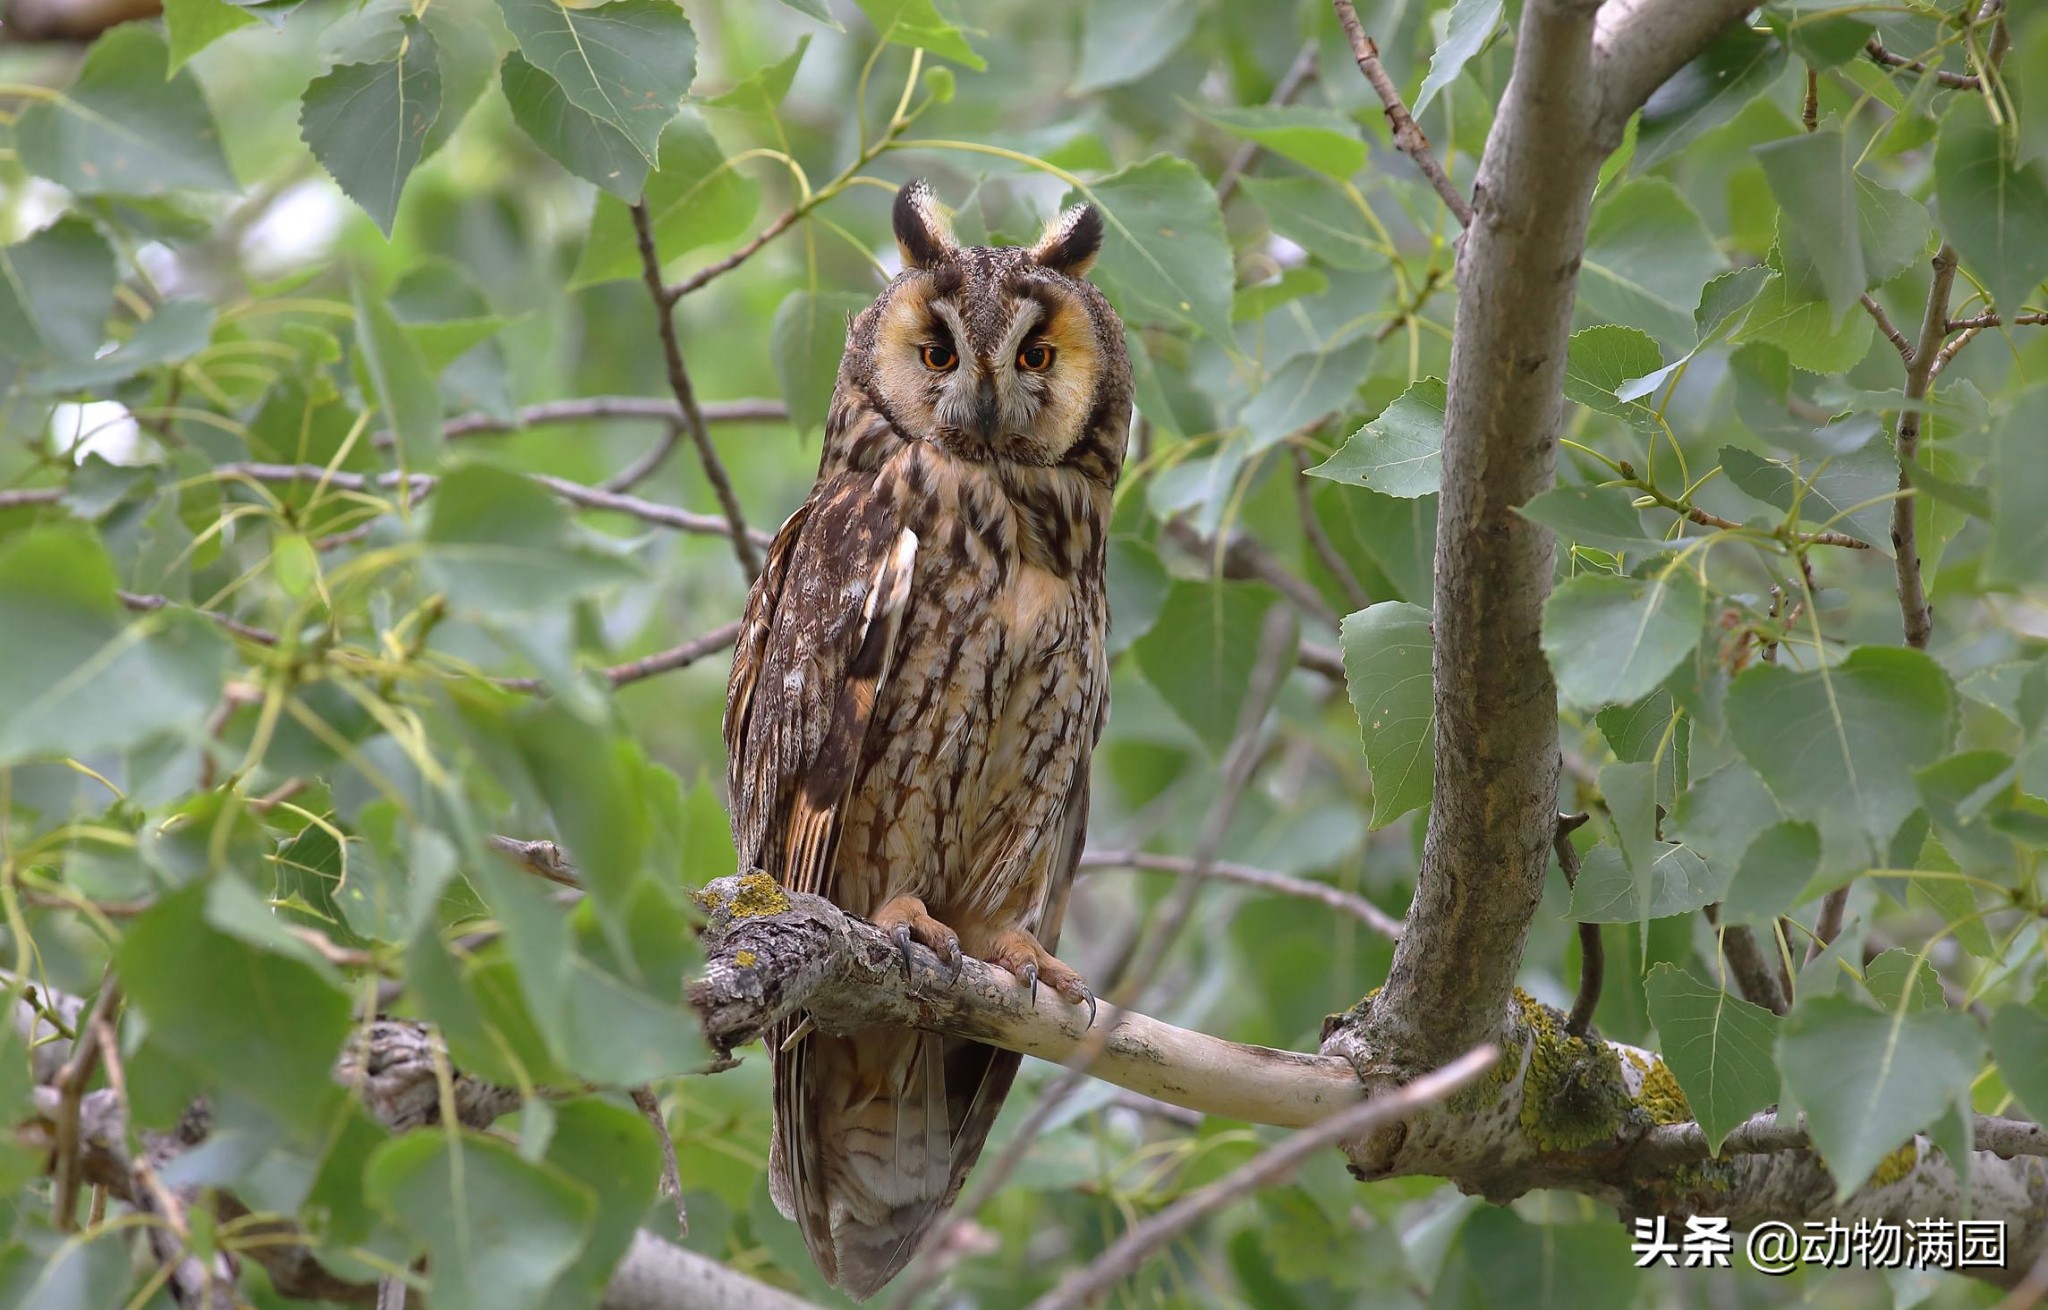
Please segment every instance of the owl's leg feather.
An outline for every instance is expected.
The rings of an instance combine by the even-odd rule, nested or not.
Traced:
[[[1072,1004],[1088,1006],[1090,1027],[1095,1020],[1097,1005],[1095,995],[1077,971],[1058,959],[1040,943],[1029,930],[1019,927],[996,933],[988,951],[980,957],[1009,972],[1030,987],[1034,1005],[1039,984],[1043,982]]]
[[[933,952],[945,967],[949,978],[957,977],[962,959],[959,937],[951,928],[932,917],[923,901],[914,895],[903,894],[890,898],[872,918],[872,922],[893,938],[901,954],[906,978],[912,976],[912,943],[924,946]]]

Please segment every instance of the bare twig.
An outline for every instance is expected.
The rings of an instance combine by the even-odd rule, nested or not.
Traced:
[[[624,396],[591,396],[539,403],[521,408],[512,422],[479,412],[461,415],[445,423],[442,435],[447,438],[512,432],[532,427],[610,419],[682,422],[682,411],[675,402],[658,397]],[[704,401],[699,410],[707,423],[780,422],[788,417],[785,403],[768,399],[745,399],[733,401]]]
[[[1706,919],[1718,930],[1721,947],[1738,989],[1748,1001],[1781,1015],[1790,1007],[1775,968],[1763,952],[1754,934],[1746,924],[1723,925],[1720,921],[1718,904],[1705,906]]]
[[[1335,11],[1351,45],[1356,63],[1382,102],[1393,132],[1395,148],[1409,155],[1463,227],[1470,228],[1473,216],[1471,206],[1453,183],[1435,157],[1425,135],[1413,119],[1384,68],[1374,41],[1365,33],[1352,0],[1333,0]]]
[[[1297,443],[1293,447],[1296,469],[1295,486],[1305,539],[1324,567],[1337,581],[1353,611],[1367,608],[1371,603],[1370,595],[1325,531],[1315,511],[1313,500],[1313,488],[1306,474],[1312,456],[1304,445]]]
[[[1362,897],[1318,881],[1293,877],[1268,870],[1220,860],[1210,863],[1205,876],[1319,903],[1360,921],[1391,940],[1398,940],[1402,930],[1401,923]],[[1192,876],[1199,870],[1193,857],[1130,851],[1087,851],[1080,860],[1081,870],[1127,869]]]
[[[674,1141],[658,1098],[650,1087],[642,1086],[631,1089],[630,1094],[635,1105],[656,1133],[663,1160],[661,1188],[674,1202],[680,1235],[688,1236],[689,1224]]]
[[[1920,402],[1928,394],[1934,367],[1945,339],[1951,291],[1958,259],[1952,246],[1944,244],[1933,260],[1933,269],[1919,341],[1906,367],[1905,402],[1897,419],[1895,442],[1900,496],[1893,504],[1892,529],[1898,596],[1904,622],[1905,641],[1911,648],[1925,650],[1931,637],[1932,621],[1923,585],[1915,522],[1914,475],[1922,417]]]
[[[609,667],[603,672],[614,688],[687,667],[730,647],[736,639],[741,625],[733,621],[690,641],[639,659]],[[547,691],[547,684],[540,678],[503,678],[496,680],[497,684],[510,690],[538,693]]]
[[[1875,322],[1883,334],[1893,345],[1905,363],[1910,366],[1914,353],[1913,345],[1900,329],[1896,326],[1878,301],[1866,291],[1860,298],[1860,304]]]
[[[1980,330],[2002,326],[2006,321],[1999,313],[1989,312],[1968,318],[1949,320],[1945,329],[1950,333],[1972,329]],[[2010,321],[2014,325],[2048,325],[2048,311],[2026,311],[2013,316]]]
[[[1808,134],[1817,131],[1819,118],[1819,72],[1809,64],[1805,73],[1805,92],[1802,110],[1802,123]]]
[[[1421,1107],[1440,1100],[1472,1081],[1496,1062],[1499,1052],[1490,1045],[1481,1047],[1436,1071],[1427,1073],[1394,1092],[1377,1096],[1285,1139],[1222,1178],[1184,1196],[1155,1215],[1135,1225],[1087,1266],[1065,1278],[1050,1292],[1033,1302],[1030,1310],[1076,1310],[1096,1299],[1200,1220],[1261,1189],[1283,1181],[1315,1153],[1349,1138],[1360,1137],[1396,1122]]]
[[[602,489],[615,492],[628,490],[658,470],[681,441],[683,430],[681,423],[672,421],[665,426],[662,436],[649,450],[618,473],[601,484]]]
[[[1303,615],[1334,629],[1337,617],[1312,583],[1289,570],[1265,544],[1246,534],[1235,534],[1220,543],[1209,538],[1184,517],[1174,517],[1164,524],[1165,536],[1191,554],[1211,564],[1224,579],[1261,581],[1281,592]]]
[[[1581,922],[1577,927],[1581,953],[1579,986],[1572,1009],[1567,1017],[1566,1032],[1573,1037],[1584,1038],[1589,1033],[1604,983],[1604,944],[1599,923]],[[1571,814],[1559,812],[1553,848],[1568,887],[1574,889],[1581,869],[1581,860],[1570,835],[1590,820],[1590,814],[1582,811]]]
[[[1813,963],[1839,935],[1843,926],[1846,905],[1850,888],[1846,885],[1832,890],[1824,897],[1805,959],[1805,963]]]
[[[1341,687],[1345,684],[1346,676],[1340,652],[1334,648],[1304,641],[1297,648],[1297,662],[1302,668],[1325,677]]]
[[[119,985],[110,972],[81,1028],[70,1055],[54,1082],[60,1098],[53,1118],[55,1143],[53,1210],[57,1227],[64,1232],[76,1231],[76,1204],[81,1178],[80,1151],[80,1112],[87,1085],[100,1061],[106,1036],[110,1031],[109,1019],[120,998]]]
[[[1781,1120],[1775,1110],[1765,1110],[1732,1129],[1721,1146],[1721,1157],[1811,1149],[1812,1141],[1804,1115],[1789,1122]],[[2007,1159],[2048,1156],[2048,1129],[2030,1122],[1979,1114],[1972,1120],[1974,1149]],[[1710,1158],[1704,1132],[1696,1122],[1654,1126],[1643,1138],[1631,1158],[1639,1166],[1662,1167]]]
[[[1932,71],[1939,85],[1953,89],[1979,90],[1982,86],[1981,79],[1974,75],[1957,73],[1947,70],[1931,70],[1926,63],[1889,51],[1877,37],[1872,36],[1866,44],[1865,51],[1869,58],[1880,65],[1924,75]]]
[[[749,581],[759,574],[760,558],[748,532],[738,498],[710,437],[684,360],[674,320],[674,304],[680,292],[673,292],[662,282],[661,263],[645,198],[632,205],[631,212],[642,264],[643,277],[656,312],[657,326],[669,383],[680,409],[684,429],[696,448],[701,467],[718,500],[727,523],[736,558]]]
[[[0,490],[0,511],[17,508],[60,502],[67,489],[60,486]]]
[[[1318,43],[1311,40],[1305,43],[1293,62],[1277,84],[1267,102],[1271,106],[1289,105],[1300,91],[1316,74]],[[1258,141],[1247,140],[1238,147],[1219,176],[1215,189],[1219,205],[1227,203],[1238,188],[1243,176],[1259,158],[1264,149]]]
[[[261,645],[275,647],[281,639],[273,632],[245,623],[226,614],[207,609],[194,610],[231,633]],[[167,597],[157,594],[145,594],[122,591],[117,594],[125,608],[138,613],[148,613],[163,609],[174,604]]]

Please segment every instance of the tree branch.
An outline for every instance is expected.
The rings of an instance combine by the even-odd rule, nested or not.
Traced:
[[[1410,157],[1464,228],[1471,228],[1474,208],[1452,182],[1435,156],[1426,136],[1413,119],[1382,63],[1375,42],[1365,33],[1352,0],[1333,0],[1335,11],[1349,41],[1357,65],[1381,101],[1390,124],[1395,147]]]
[[[656,312],[658,333],[670,386],[678,404],[684,428],[697,451],[701,467],[722,508],[736,558],[749,582],[760,573],[760,558],[749,533],[735,491],[709,435],[705,419],[699,407],[680,346],[674,318],[674,305],[680,293],[671,291],[662,281],[661,263],[644,197],[630,208],[641,260],[643,277]]]
[[[1893,504],[1891,537],[1894,549],[1898,597],[1903,616],[1905,641],[1911,648],[1925,650],[1931,635],[1932,621],[1923,586],[1915,520],[1914,474],[1922,416],[1920,401],[1927,395],[1947,331],[1950,297],[1957,266],[1955,249],[1945,243],[1933,259],[1933,270],[1919,340],[1906,366],[1905,399],[1894,433],[1900,495]]]
[[[1192,857],[1133,851],[1086,851],[1079,862],[1082,870],[1120,868],[1189,876],[1197,874],[1319,903],[1360,921],[1392,941],[1401,938],[1402,924],[1362,897],[1327,884],[1231,862],[1214,861],[1202,872]]]
[[[539,403],[522,408],[511,422],[478,411],[450,419],[442,429],[446,438],[514,432],[533,427],[611,419],[662,421],[679,424],[684,421],[681,408],[675,402],[657,397],[625,396],[591,396]],[[732,401],[702,401],[699,413],[707,423],[781,422],[787,419],[787,406],[779,400],[744,399]]]
[[[1595,38],[1602,130],[1617,133],[1658,88],[1700,53],[1715,36],[1756,7],[1747,0],[1610,0],[1600,7]]]
[[[1499,1052],[1488,1045],[1398,1089],[1346,1109],[1311,1127],[1303,1128],[1224,1177],[1178,1198],[1157,1214],[1133,1226],[1089,1265],[1063,1279],[1053,1290],[1032,1303],[1030,1310],[1076,1310],[1094,1301],[1197,1222],[1236,1201],[1285,1180],[1313,1155],[1347,1138],[1378,1130],[1466,1086],[1497,1061]]]
[[[1932,71],[1939,85],[1954,89],[1980,90],[1982,86],[1981,79],[1974,75],[1957,73],[1947,70],[1932,70],[1923,62],[1890,51],[1879,38],[1872,36],[1865,45],[1865,52],[1872,61],[1880,65],[1924,75]]]

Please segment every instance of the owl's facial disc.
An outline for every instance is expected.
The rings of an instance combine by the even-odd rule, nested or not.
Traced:
[[[1070,291],[1046,279],[990,269],[980,277],[949,260],[895,302],[879,333],[878,381],[900,423],[961,457],[976,460],[1003,459],[1032,464],[1055,464],[1084,434],[1097,374],[1095,333],[1085,307]]]

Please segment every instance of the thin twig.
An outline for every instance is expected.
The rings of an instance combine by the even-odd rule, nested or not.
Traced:
[[[1786,1121],[1774,1110],[1765,1110],[1731,1129],[1718,1152],[1721,1157],[1812,1149],[1813,1143],[1804,1115]],[[1704,1132],[1698,1123],[1686,1122],[1653,1127],[1644,1135],[1629,1159],[1639,1172],[1711,1158]],[[2048,1156],[2048,1130],[2031,1122],[1979,1114],[1972,1121],[1973,1149],[2007,1159]]]
[[[682,644],[640,659],[612,666],[604,670],[604,675],[615,689],[659,674],[685,668],[731,646],[736,639],[742,625],[735,621]],[[496,684],[509,690],[539,694],[548,691],[548,685],[540,677],[496,678]]]
[[[681,441],[683,428],[679,421],[671,421],[665,425],[662,436],[649,450],[617,474],[600,484],[602,490],[617,492],[627,491],[658,470]]]
[[[1354,612],[1368,607],[1371,603],[1370,595],[1348,563],[1338,551],[1322,525],[1313,505],[1313,488],[1306,474],[1311,456],[1306,447],[1298,443],[1293,448],[1296,465],[1295,486],[1305,539],[1327,571],[1334,577]]]
[[[1972,329],[1980,330],[2004,325],[2005,321],[1999,313],[1990,312],[1964,319],[1950,319],[1946,325],[1946,330],[1950,333]],[[2027,311],[2013,316],[2011,320],[2012,325],[2048,325],[2048,311]]]
[[[1914,353],[1912,344],[1902,331],[1894,324],[1887,313],[1876,299],[1867,292],[1861,296],[1859,303],[1873,319],[1885,337],[1892,343],[1904,362],[1910,366]]]
[[[1364,898],[1318,881],[1290,876],[1273,871],[1220,860],[1211,862],[1204,876],[1315,902],[1359,920],[1390,940],[1399,940],[1403,924]],[[1088,851],[1081,856],[1081,870],[1127,869],[1190,876],[1199,872],[1193,857],[1126,850],[1122,851]]]
[[[649,1086],[631,1088],[630,1094],[634,1103],[655,1131],[663,1158],[662,1191],[674,1200],[680,1236],[688,1236],[689,1225],[674,1141],[658,1099]]]
[[[453,418],[442,427],[445,438],[513,432],[539,426],[610,419],[682,422],[682,411],[673,401],[657,397],[627,396],[592,396],[545,402],[521,408],[509,423],[494,415],[475,412]],[[777,422],[787,420],[787,406],[777,399],[744,399],[732,401],[704,401],[699,408],[707,423]]]
[[[196,612],[211,620],[229,632],[261,645],[273,647],[279,644],[280,638],[276,633],[250,625],[221,612],[195,608]],[[124,606],[131,611],[139,613],[155,612],[174,604],[168,597],[158,594],[146,594],[121,591],[116,594]]]
[[[1704,910],[1707,920],[1719,933],[1720,944],[1738,989],[1746,1000],[1782,1016],[1789,1007],[1776,971],[1764,955],[1754,934],[1746,924],[1721,925],[1718,904],[1709,904]]]
[[[100,1061],[108,1019],[120,998],[119,984],[109,972],[81,1029],[72,1051],[54,1083],[60,1095],[53,1122],[56,1146],[54,1167],[53,1210],[59,1231],[76,1231],[76,1203],[81,1180],[80,1161],[80,1112],[87,1085]]]
[[[1850,887],[1845,885],[1828,892],[1823,900],[1810,945],[1804,963],[1810,964],[1822,954],[1841,933]]]
[[[1819,72],[1809,64],[1805,73],[1805,93],[1802,111],[1802,122],[1806,132],[1812,133],[1817,131],[1819,118]]]
[[[66,493],[66,487],[52,487],[24,488],[0,491],[0,510],[4,510],[59,502]]]
[[[1382,102],[1393,131],[1393,142],[1397,149],[1410,156],[1463,227],[1470,228],[1473,217],[1471,207],[1436,159],[1425,135],[1413,119],[1383,66],[1376,45],[1364,31],[1352,0],[1333,0],[1335,11],[1350,43],[1356,63]]]
[[[1903,616],[1905,641],[1912,649],[1925,650],[1931,637],[1932,620],[1925,594],[1917,543],[1913,473],[1916,467],[1922,410],[1920,403],[1928,393],[1935,364],[1943,346],[1957,258],[1953,247],[1945,243],[1932,261],[1933,270],[1919,341],[1906,367],[1905,401],[1896,423],[1895,450],[1898,466],[1898,497],[1893,504],[1892,529],[1898,596]]]
[[[1311,40],[1305,43],[1293,62],[1277,84],[1267,102],[1269,106],[1287,106],[1316,73],[1318,42]],[[1226,204],[1238,188],[1241,180],[1262,154],[1264,147],[1256,140],[1247,140],[1237,148],[1219,176],[1215,189],[1219,205]]]
[[[1265,544],[1246,534],[1235,534],[1222,543],[1208,537],[1184,517],[1175,517],[1164,523],[1165,536],[1196,557],[1209,561],[1223,579],[1252,580],[1263,582],[1282,593],[1305,616],[1333,629],[1338,618],[1313,584],[1289,570]]]
[[[680,408],[684,429],[696,448],[703,471],[720,504],[739,566],[750,581],[760,573],[760,558],[748,531],[737,496],[710,436],[683,358],[674,317],[674,306],[678,295],[664,285],[649,210],[644,198],[632,205],[631,212],[642,264],[643,277],[656,312],[658,333],[663,353],[668,381]]]
[[[1981,90],[1982,80],[1974,75],[1957,73],[1947,70],[1931,70],[1924,62],[1892,52],[1874,35],[1866,44],[1865,49],[1867,56],[1880,65],[1924,75],[1932,71],[1939,85],[1954,89]]]
[[[1341,655],[1337,649],[1310,642],[1303,641],[1297,649],[1297,662],[1300,667],[1329,679],[1341,687],[1345,684],[1346,676]]]
[[[1220,1179],[1179,1198],[1157,1214],[1131,1227],[1089,1265],[1063,1279],[1053,1290],[1032,1303],[1030,1310],[1076,1310],[1101,1296],[1197,1222],[1239,1200],[1287,1178],[1314,1154],[1338,1143],[1373,1132],[1457,1091],[1493,1065],[1499,1052],[1485,1045],[1387,1095],[1377,1096],[1309,1128],[1300,1130]]]
[[[1587,1037],[1604,983],[1604,944],[1599,923],[1581,922],[1578,927],[1581,956],[1579,988],[1566,1024],[1567,1034],[1580,1038]],[[1560,813],[1553,838],[1553,850],[1569,889],[1574,889],[1581,869],[1581,860],[1570,835],[1590,820],[1589,812]]]
[[[799,205],[786,210],[735,252],[707,266],[675,285],[662,287],[662,294],[670,305],[743,263],[776,237],[794,225],[808,210],[809,206]]]

